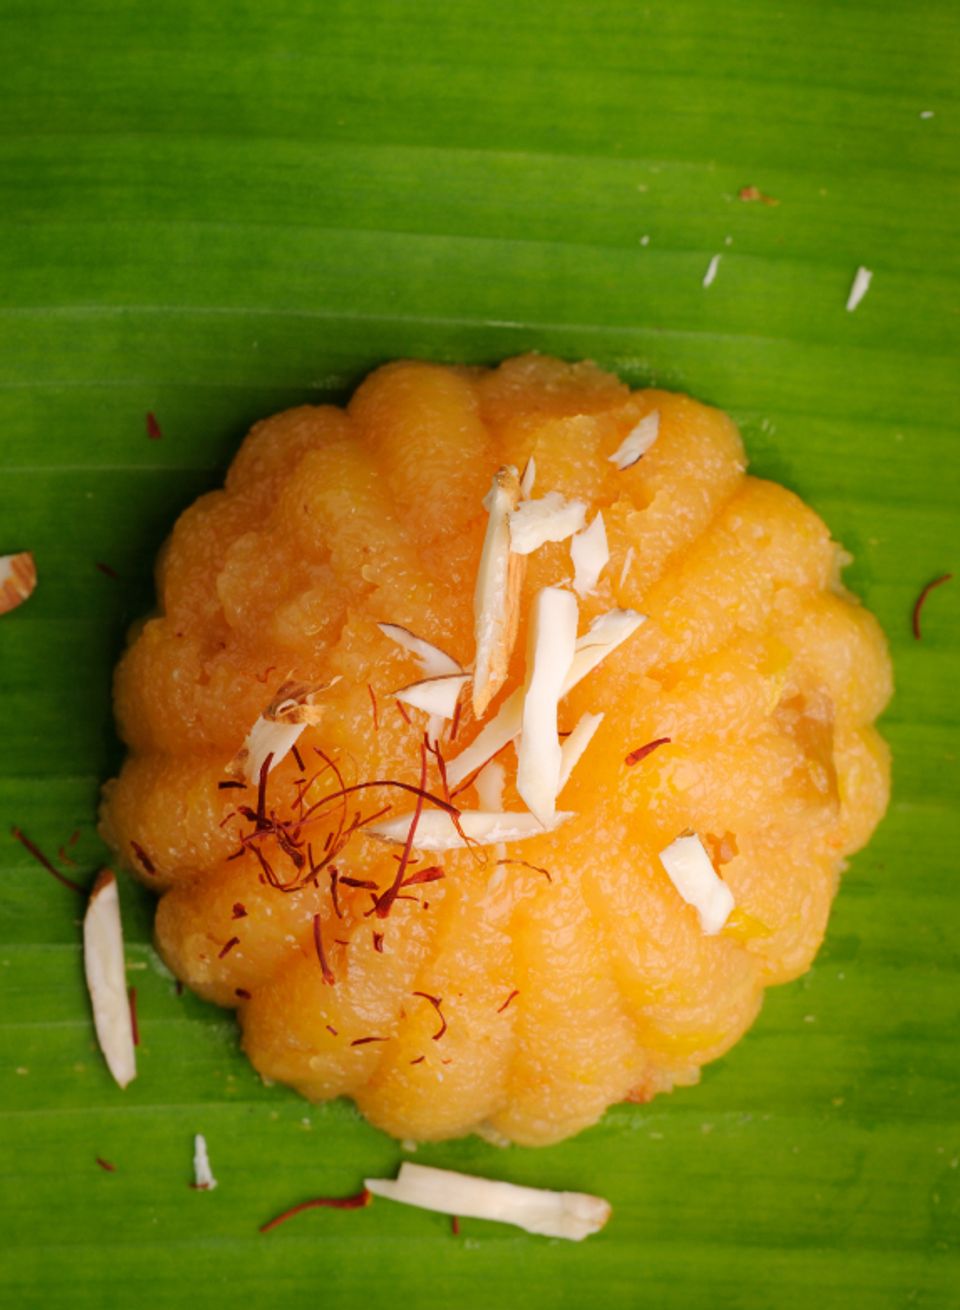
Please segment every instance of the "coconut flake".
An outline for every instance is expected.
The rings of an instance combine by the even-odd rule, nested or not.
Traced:
[[[570,592],[558,587],[546,587],[537,594],[533,608],[516,780],[517,791],[530,810],[546,825],[555,812],[561,765],[561,750],[557,729],[558,704],[575,654],[578,613],[576,599]]]
[[[563,688],[564,696],[647,620],[645,616],[631,609],[613,609],[595,618],[587,632],[576,641],[576,652]],[[494,718],[487,723],[469,746],[452,760],[447,762],[448,785],[455,787],[495,755],[521,731],[524,690],[520,688],[504,701]]]
[[[548,542],[560,542],[580,531],[584,525],[587,506],[584,501],[576,500],[567,501],[559,492],[549,492],[540,499],[523,501],[509,516],[510,549],[515,554],[528,555]]]
[[[610,558],[606,533],[602,514],[598,513],[590,525],[583,531],[575,535],[571,541],[570,551],[575,573],[573,585],[578,596],[584,597],[595,592],[599,577]]]
[[[722,929],[735,904],[733,896],[727,884],[718,876],[699,836],[692,832],[680,836],[659,853],[660,862],[683,900],[697,910],[704,935],[715,935]]]
[[[36,587],[37,576],[34,558],[31,552],[21,552],[0,557],[0,614],[6,613],[14,609],[27,600]]]
[[[500,842],[520,841],[552,831],[574,816],[571,812],[555,812],[547,825],[542,824],[532,813],[478,810],[461,810],[455,824],[452,816],[441,810],[431,810],[420,814],[413,845],[416,850],[438,852],[462,848],[467,844],[494,845]],[[404,843],[409,833],[413,814],[409,812],[361,829],[365,834],[393,843]]]
[[[130,1007],[126,987],[124,949],[117,882],[112,872],[105,870],[100,873],[91,892],[83,923],[84,965],[98,1041],[112,1076],[122,1089],[137,1075]]]
[[[518,555],[511,552],[509,517],[519,502],[520,487],[516,469],[506,465],[495,474],[491,488],[484,501],[488,519],[474,591],[475,640],[476,650],[472,709],[479,720],[507,678],[510,659],[518,630],[520,600],[525,563]]]
[[[702,280],[702,284],[705,289],[711,286],[715,279],[718,271],[721,255],[716,253],[711,259]]]
[[[525,499],[529,499],[535,482],[536,474],[536,468],[534,456],[531,454],[526,463],[520,481],[520,490],[521,496]]]
[[[846,310],[851,313],[856,309],[866,295],[872,280],[873,272],[861,265],[857,270],[846,303]]]
[[[194,1188],[200,1190],[213,1190],[218,1184],[212,1173],[205,1137],[201,1134],[196,1134],[194,1138],[194,1155],[193,1160],[195,1181]]]
[[[564,741],[561,750],[561,762],[558,795],[562,792],[574,769],[587,748],[604,717],[603,713],[584,713],[571,733]]]
[[[378,622],[377,626],[381,632],[396,644],[417,658],[425,677],[430,678],[463,672],[462,666],[445,652],[398,624]]]
[[[589,1194],[533,1188],[420,1165],[405,1161],[401,1166],[396,1180],[366,1179],[364,1185],[374,1195],[435,1212],[509,1223],[532,1233],[578,1241],[600,1230],[611,1216],[611,1206],[606,1200]]]
[[[423,711],[440,720],[450,719],[455,715],[458,698],[463,687],[470,679],[470,675],[465,673],[445,675],[416,682],[393,693],[396,699]]]
[[[657,409],[644,416],[626,436],[614,454],[608,457],[609,461],[615,463],[620,470],[624,471],[636,463],[653,445],[659,435],[660,415]]]

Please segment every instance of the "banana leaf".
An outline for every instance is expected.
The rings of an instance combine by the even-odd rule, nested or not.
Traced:
[[[946,0],[901,5],[855,0],[590,0],[516,0],[502,10],[478,0],[158,0],[6,0],[0,11],[0,551],[33,550],[41,579],[34,597],[0,620],[0,1147],[2,1303],[19,1307],[265,1306],[570,1307],[946,1307],[960,1305],[958,706],[959,582],[930,595],[919,642],[909,620],[920,588],[958,565],[960,11]],[[846,578],[882,619],[895,655],[897,693],[882,727],[895,755],[895,796],[881,831],[846,873],[825,944],[809,975],[770,994],[754,1030],[694,1088],[610,1111],[597,1127],[556,1148],[499,1150],[478,1140],[419,1148],[417,1161],[609,1197],[615,1214],[603,1233],[575,1246],[468,1219],[456,1238],[446,1218],[381,1202],[358,1212],[315,1210],[266,1235],[257,1226],[300,1199],[355,1191],[365,1174],[391,1175],[405,1152],[341,1102],[315,1107],[252,1074],[230,1016],[178,991],[152,949],[150,896],[122,885],[130,980],[138,989],[140,1077],[121,1094],[95,1047],[82,976],[79,895],[49,878],[9,832],[15,825],[85,885],[108,856],[94,830],[99,786],[121,759],[111,720],[110,676],[128,625],[152,605],[152,559],[177,513],[218,480],[249,423],[286,405],[342,398],[371,367],[396,356],[488,362],[528,349],[595,359],[635,384],[676,386],[730,411],[741,425],[755,472],[785,482],[815,506],[856,558]],[[205,1133],[219,1188],[191,1190],[193,1133]],[[846,299],[858,266],[874,273],[869,293],[853,312]]]

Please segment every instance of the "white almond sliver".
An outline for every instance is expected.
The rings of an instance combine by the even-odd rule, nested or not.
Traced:
[[[587,632],[577,640],[575,656],[563,688],[564,696],[646,621],[646,616],[630,609],[614,609],[599,616],[592,622]],[[446,765],[449,785],[455,787],[495,755],[520,732],[522,720],[523,692],[522,687],[505,700],[493,719],[488,722],[469,746]]]
[[[492,812],[503,811],[503,797],[506,775],[506,770],[498,761],[492,760],[484,766],[475,781],[477,796],[482,810]]]
[[[461,665],[446,653],[434,645],[417,636],[401,625],[378,622],[377,626],[382,633],[403,649],[417,658],[426,677],[434,677],[463,672]]]
[[[126,973],[118,891],[115,875],[105,869],[97,878],[90,896],[83,923],[84,965],[98,1041],[112,1076],[122,1089],[136,1076],[136,1064],[130,1008],[126,985]]]
[[[232,774],[241,776],[249,783],[257,783],[264,763],[268,756],[272,756],[268,772],[272,772],[290,752],[307,725],[303,723],[292,723],[273,721],[261,716],[255,722],[247,736],[244,745],[228,766],[227,771]]]
[[[555,813],[561,766],[561,751],[557,728],[558,706],[575,653],[578,611],[575,597],[563,588],[546,587],[537,594],[533,607],[518,756],[516,787],[523,801],[545,826]]]
[[[696,909],[705,935],[715,935],[722,929],[735,904],[733,896],[728,886],[717,874],[702,842],[697,834],[683,834],[658,854],[660,861],[682,899]]]
[[[441,719],[451,719],[455,715],[458,698],[463,687],[470,679],[470,675],[465,673],[444,675],[414,683],[395,692],[395,699]]]
[[[306,684],[286,682],[279,688],[273,700],[261,717],[267,721],[292,725],[315,725],[320,723],[326,709],[323,705],[315,703],[315,698],[341,681],[341,675],[337,675],[326,683],[318,684]]]
[[[632,466],[652,447],[659,434],[660,417],[659,411],[654,410],[639,421],[626,437],[613,455],[608,457],[622,471]]]
[[[218,1184],[211,1170],[205,1137],[201,1134],[196,1134],[194,1140],[194,1160],[193,1158],[195,1181],[194,1185],[197,1190],[213,1190]]]
[[[625,553],[620,575],[619,580],[619,588],[623,587],[632,567],[635,554],[635,548],[631,545]]]
[[[521,496],[525,499],[529,499],[535,482],[536,474],[535,458],[531,455],[526,462],[520,482],[520,488]]]
[[[559,492],[550,492],[540,499],[523,501],[509,515],[510,548],[515,554],[528,555],[548,542],[560,542],[580,531],[584,525],[587,505],[579,500],[567,501]]]
[[[561,765],[558,792],[558,796],[562,792],[574,769],[583,755],[604,717],[603,713],[584,713],[571,733],[564,741],[561,748]]]
[[[497,471],[484,505],[489,514],[474,591],[475,667],[473,685],[473,710],[478,721],[507,678],[510,659],[517,636],[521,593],[525,561],[511,552],[508,520],[519,500],[520,488],[516,468],[506,466]]]
[[[600,1230],[611,1216],[611,1206],[606,1200],[589,1194],[539,1189],[403,1162],[396,1180],[366,1179],[363,1185],[374,1195],[440,1213],[509,1223],[536,1234],[579,1241]]]
[[[33,592],[36,586],[37,576],[34,558],[30,552],[22,552],[0,557],[0,614],[9,612],[24,602]]]
[[[532,813],[477,810],[462,810],[457,821],[465,837],[472,843],[485,846],[499,843],[520,841],[552,831],[573,817],[573,813],[555,812],[546,828]],[[463,848],[466,844],[448,812],[441,810],[431,810],[420,814],[412,844],[416,850],[439,852]],[[387,841],[402,844],[407,840],[413,816],[411,812],[365,827],[362,831],[368,835]]]
[[[860,265],[857,270],[846,303],[846,312],[853,312],[861,302],[869,289],[873,275],[872,271]]]
[[[609,561],[610,556],[604,522],[602,514],[598,513],[590,525],[583,531],[574,536],[570,545],[570,551],[575,573],[573,585],[577,594],[582,597],[592,594],[595,590],[601,573]]]

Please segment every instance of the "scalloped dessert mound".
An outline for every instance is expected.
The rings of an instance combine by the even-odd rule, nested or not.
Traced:
[[[246,1053],[264,1078],[288,1083],[313,1100],[349,1095],[370,1121],[398,1137],[438,1140],[471,1132],[527,1144],[553,1143],[595,1122],[609,1105],[691,1083],[751,1025],[766,987],[802,974],[819,947],[845,858],[866,842],[888,803],[889,754],[871,724],[890,696],[891,674],[881,629],[838,581],[844,556],[818,517],[786,489],[747,476],[740,436],[728,417],[681,394],[631,390],[598,367],[527,355],[490,370],[398,362],[375,371],[344,408],[299,407],[255,425],[229,469],[225,489],[203,497],[180,517],[158,563],[159,614],[141,626],[116,672],[116,712],[130,756],[105,793],[101,829],[131,872],[159,893],[156,941],[170,968],[201,996],[238,1011]]]

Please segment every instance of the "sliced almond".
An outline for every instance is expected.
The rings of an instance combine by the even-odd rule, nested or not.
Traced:
[[[0,556],[0,615],[13,610],[29,598],[36,586],[37,576],[34,558],[31,552],[21,552],[15,554]]]
[[[557,796],[561,794],[573,771],[585,752],[604,717],[603,713],[584,713],[571,733],[563,742],[561,749],[561,766]]]
[[[435,1212],[512,1224],[532,1233],[578,1241],[600,1230],[611,1216],[611,1206],[606,1200],[589,1194],[533,1188],[405,1162],[401,1166],[396,1180],[366,1179],[364,1185],[374,1195]]]
[[[464,810],[459,813],[456,824],[445,810],[431,810],[420,814],[413,843],[416,850],[439,852],[461,848],[470,843],[486,846],[504,842],[520,841],[552,831],[574,816],[570,813],[555,812],[546,828],[532,813],[477,810]],[[407,840],[413,816],[411,812],[365,827],[362,832],[382,840],[402,844]]]
[[[498,761],[491,760],[484,767],[478,775],[475,781],[476,790],[481,809],[485,811],[495,812],[502,811],[506,771]]]
[[[614,454],[608,457],[622,471],[634,465],[652,446],[658,437],[660,421],[659,411],[654,410],[641,419],[624,439]]]
[[[480,719],[506,679],[518,629],[520,600],[525,562],[511,552],[508,519],[519,500],[520,488],[516,468],[506,466],[497,471],[484,504],[488,512],[488,520],[475,587],[474,602],[476,655],[473,688],[473,708],[475,716]]]
[[[274,699],[261,716],[269,722],[304,725],[316,725],[322,720],[325,706],[316,703],[318,697],[342,680],[338,675],[328,682],[320,684],[309,684],[286,682],[278,689]]]
[[[696,909],[704,935],[715,935],[722,929],[735,904],[733,895],[726,883],[719,877],[699,836],[692,833],[684,833],[658,854],[660,861],[668,876],[683,900]]]
[[[555,812],[561,765],[561,752],[557,726],[558,704],[575,654],[578,613],[576,599],[570,592],[558,587],[541,589],[535,598],[531,620],[527,673],[524,694],[516,783],[519,794],[532,813],[546,826]]]
[[[605,526],[602,514],[598,513],[590,525],[571,539],[570,551],[575,573],[573,585],[577,595],[584,597],[595,592],[599,578],[610,558]]]
[[[586,633],[577,640],[575,655],[563,688],[564,696],[646,621],[646,616],[630,609],[613,609],[597,617]],[[520,732],[523,706],[523,691],[522,687],[505,700],[493,719],[488,722],[469,746],[446,765],[450,787],[456,786],[495,755]]]
[[[441,719],[453,719],[461,690],[470,679],[470,675],[465,673],[445,675],[420,681],[403,688],[394,693],[396,699]]]
[[[510,513],[509,520],[510,548],[513,553],[520,555],[528,555],[548,542],[561,542],[583,528],[587,509],[585,502],[577,500],[568,501],[559,492],[550,492],[540,499],[523,501]]]
[[[271,755],[269,772],[273,771],[290,752],[306,726],[320,723],[325,708],[315,702],[317,697],[342,680],[338,675],[328,682],[320,684],[309,684],[286,682],[280,687],[270,704],[253,724],[241,748],[225,768],[231,777],[242,778],[251,783],[257,782],[264,762]]]
[[[303,723],[288,723],[272,721],[260,716],[255,722],[241,748],[227,766],[226,772],[233,777],[241,778],[250,783],[257,783],[264,762],[268,756],[272,756],[268,772],[272,772],[290,752],[307,725]]]
[[[391,623],[376,623],[379,630],[400,647],[416,657],[420,663],[423,674],[429,678],[464,672],[461,665],[438,647],[417,636],[405,627]]]
[[[195,1181],[193,1186],[198,1190],[212,1190],[217,1187],[218,1183],[212,1172],[205,1137],[201,1134],[196,1134],[194,1140],[194,1156],[193,1160]]]
[[[115,876],[110,870],[100,872],[91,893],[83,923],[84,965],[98,1042],[114,1080],[124,1089],[136,1075],[136,1061],[129,1001],[126,984],[126,972],[118,890]]]

